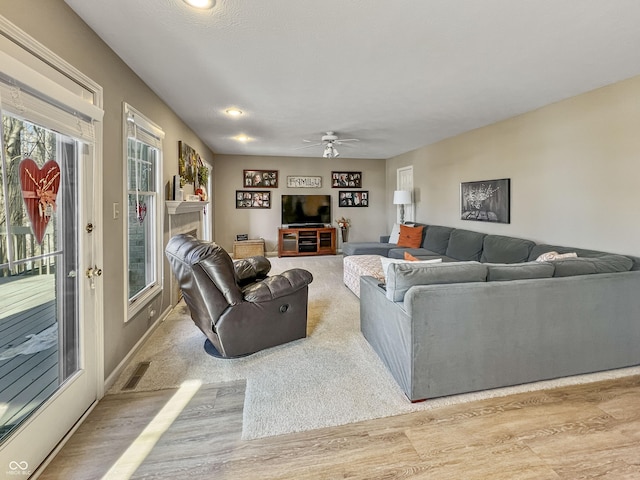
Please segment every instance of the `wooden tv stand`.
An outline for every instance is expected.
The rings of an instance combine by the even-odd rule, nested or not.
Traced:
[[[313,228],[311,227],[296,227],[292,228],[278,228],[278,257],[289,256],[326,255],[336,255],[336,228],[330,227]]]

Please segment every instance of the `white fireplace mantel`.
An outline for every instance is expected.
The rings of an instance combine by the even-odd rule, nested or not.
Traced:
[[[196,201],[165,201],[166,208],[169,215],[174,215],[178,214],[191,213],[203,212],[205,208],[208,204],[208,202]]]
[[[206,208],[211,203],[202,201],[171,201],[165,200],[165,207],[168,214],[168,228],[169,238],[179,234],[189,234],[201,239],[206,235],[204,225]],[[174,307],[180,299],[180,291],[175,277],[171,275],[171,303]]]

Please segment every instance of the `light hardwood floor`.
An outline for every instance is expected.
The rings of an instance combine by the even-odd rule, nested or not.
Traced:
[[[429,479],[610,479],[640,479],[640,375],[616,380],[521,394],[318,430],[247,441],[241,440],[244,382],[202,386],[154,446],[132,476],[119,477],[113,474],[103,478],[188,479]],[[110,395],[104,398],[43,474],[41,479],[100,479],[137,438],[149,436],[140,434],[173,396],[175,389],[156,392]]]

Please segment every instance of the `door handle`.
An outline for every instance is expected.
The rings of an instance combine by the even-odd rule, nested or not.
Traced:
[[[90,282],[90,287],[91,289],[95,289],[95,277],[100,277],[102,274],[102,269],[101,269],[96,266],[92,267],[89,267],[86,271],[85,273]]]
[[[91,279],[94,277],[98,276],[98,277],[102,275],[102,269],[101,269],[96,266],[92,267],[90,267],[86,270],[86,274],[87,278]]]

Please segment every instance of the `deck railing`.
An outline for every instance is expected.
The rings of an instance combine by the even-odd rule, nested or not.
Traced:
[[[38,275],[51,273],[55,267],[55,256],[49,254],[54,251],[54,242],[53,235],[49,233],[45,234],[42,244],[38,244],[33,233],[29,227],[14,227],[11,227],[11,233],[9,236],[5,227],[0,228],[0,266],[5,267],[0,269],[0,277],[4,277],[14,275]],[[14,262],[13,269],[6,268],[9,263],[9,248],[10,244],[13,252]]]

